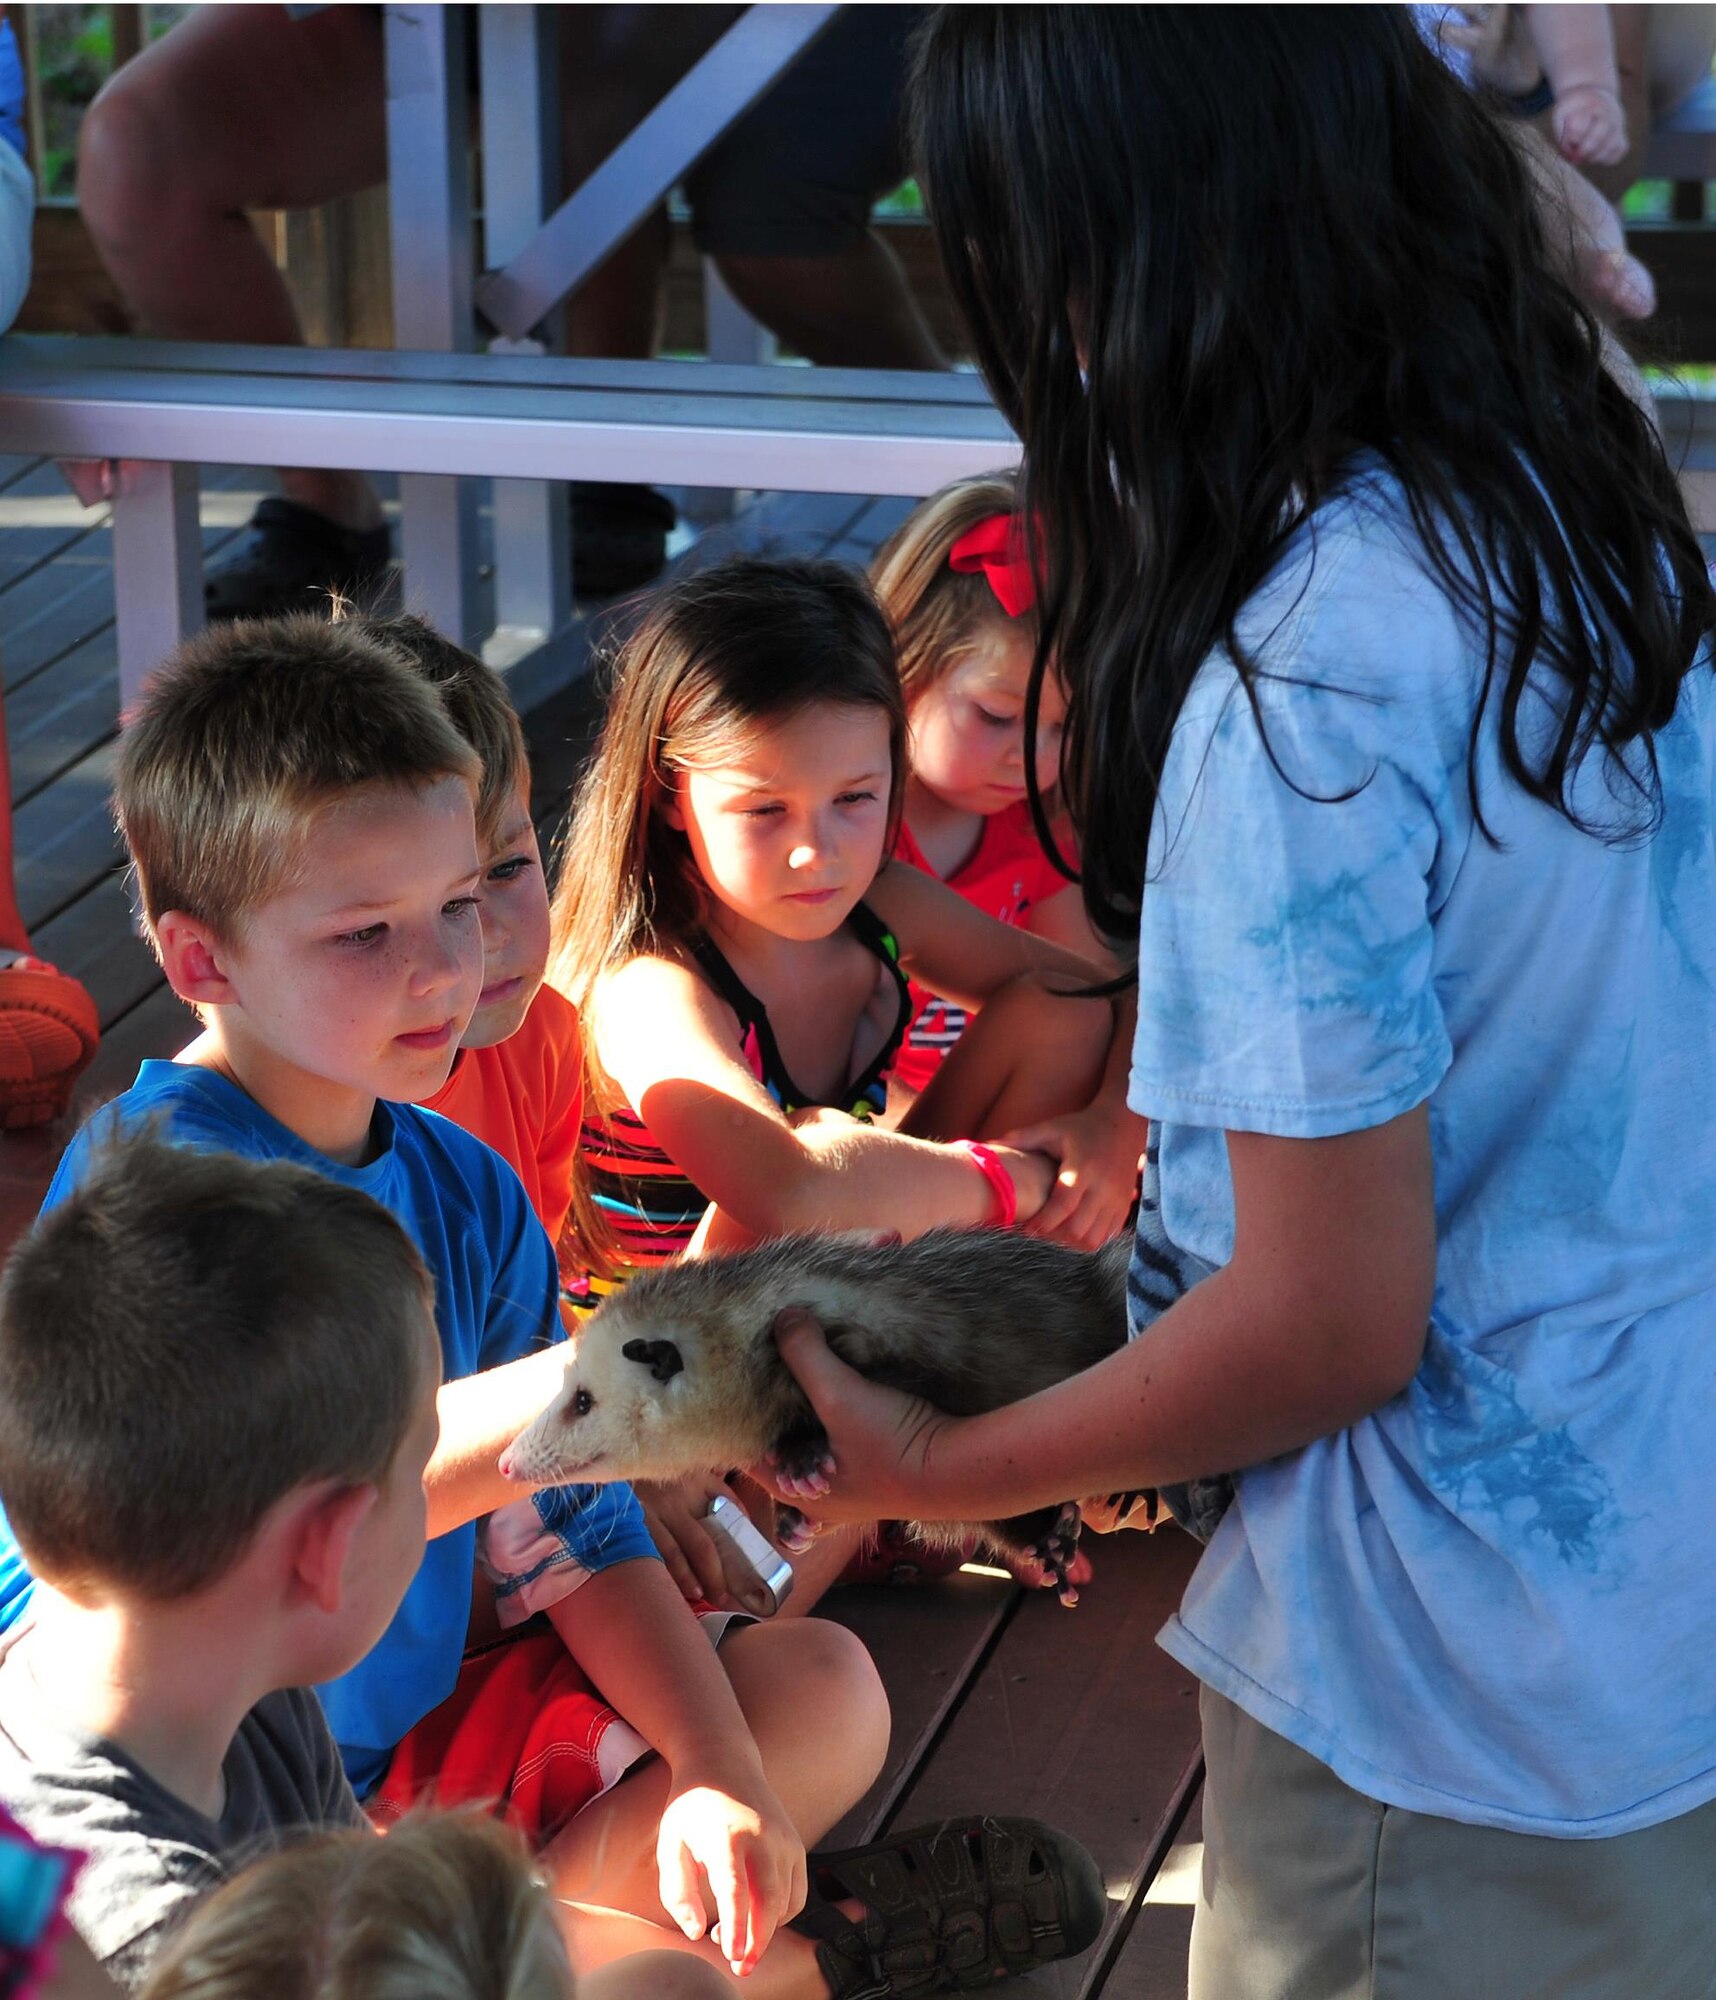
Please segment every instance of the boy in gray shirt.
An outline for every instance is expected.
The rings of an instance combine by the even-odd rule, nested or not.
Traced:
[[[42,1843],[85,1853],[69,1913],[98,1958],[123,1985],[138,1986],[166,1934],[201,1892],[295,1831],[365,1825],[311,1687],[344,1671],[369,1650],[391,1619],[425,1548],[424,1470],[436,1440],[440,1356],[426,1271],[398,1222],[364,1194],[295,1165],[195,1152],[146,1138],[118,1142],[87,1181],[17,1248],[0,1283],[0,1495],[38,1588],[27,1617],[0,1649],[0,1799]]]

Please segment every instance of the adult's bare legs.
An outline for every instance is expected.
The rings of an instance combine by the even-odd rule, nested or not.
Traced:
[[[913,296],[898,259],[873,229],[839,252],[814,256],[726,255],[716,259],[723,278],[739,303],[794,351],[821,365],[932,371],[948,366]]]
[[[116,74],[89,108],[79,145],[79,204],[109,270],[146,332],[168,338],[291,345],[303,339],[290,291],[246,217],[250,208],[308,208],[376,184],[387,175],[380,11],[366,7],[330,7],[295,21],[280,5],[200,7]],[[286,495],[352,530],[378,526],[380,508],[367,481],[354,473],[284,469],[281,476]]]

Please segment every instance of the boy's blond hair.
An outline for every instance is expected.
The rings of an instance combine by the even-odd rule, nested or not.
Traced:
[[[524,1844],[513,1831],[475,1811],[408,1815],[382,1839],[363,1831],[334,1833],[306,1841],[253,1865],[201,1904],[165,1949],[144,1989],[144,2000],[407,2000],[572,2000],[573,1980],[547,1892],[534,1875]]]
[[[475,806],[479,842],[486,855],[499,845],[504,825],[529,777],[528,754],[522,726],[501,676],[474,655],[447,638],[421,616],[406,614],[387,620],[361,619],[354,622],[371,636],[402,654],[436,688],[453,724],[481,758],[482,772]]]
[[[114,795],[116,819],[135,866],[150,932],[165,910],[182,910],[228,940],[238,935],[249,912],[294,883],[306,832],[318,809],[366,784],[417,789],[451,775],[479,785],[478,757],[455,728],[434,690],[398,655],[369,637],[360,625],[303,616],[225,624],[185,642],[152,676],[121,744]]]

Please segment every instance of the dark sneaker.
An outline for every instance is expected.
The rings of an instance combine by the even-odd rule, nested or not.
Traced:
[[[385,524],[368,531],[345,530],[327,516],[286,498],[272,497],[259,503],[241,546],[206,577],[205,612],[210,622],[271,616],[296,611],[326,611],[331,595],[350,597],[365,609],[386,579],[390,560],[390,533]]]
[[[655,580],[667,563],[667,540],[677,521],[675,508],[665,495],[646,485],[577,481],[571,487],[573,587],[576,598],[606,597],[638,589]]]

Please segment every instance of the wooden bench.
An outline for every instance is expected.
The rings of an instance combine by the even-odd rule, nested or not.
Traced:
[[[1019,447],[974,376],[662,362],[583,362],[540,356],[311,351],[47,337],[0,340],[0,442],[10,451],[97,462],[109,468],[102,491],[112,498],[122,697],[128,700],[150,668],[201,617],[201,552],[196,520],[196,467],[204,463],[342,468],[448,481],[476,476],[505,481],[611,480],[816,493],[926,494],[957,477],[1016,461]],[[446,601],[445,549],[433,539],[405,549],[407,599],[469,642],[463,594]],[[551,640],[529,666],[509,660],[521,706],[543,694],[566,666]]]

